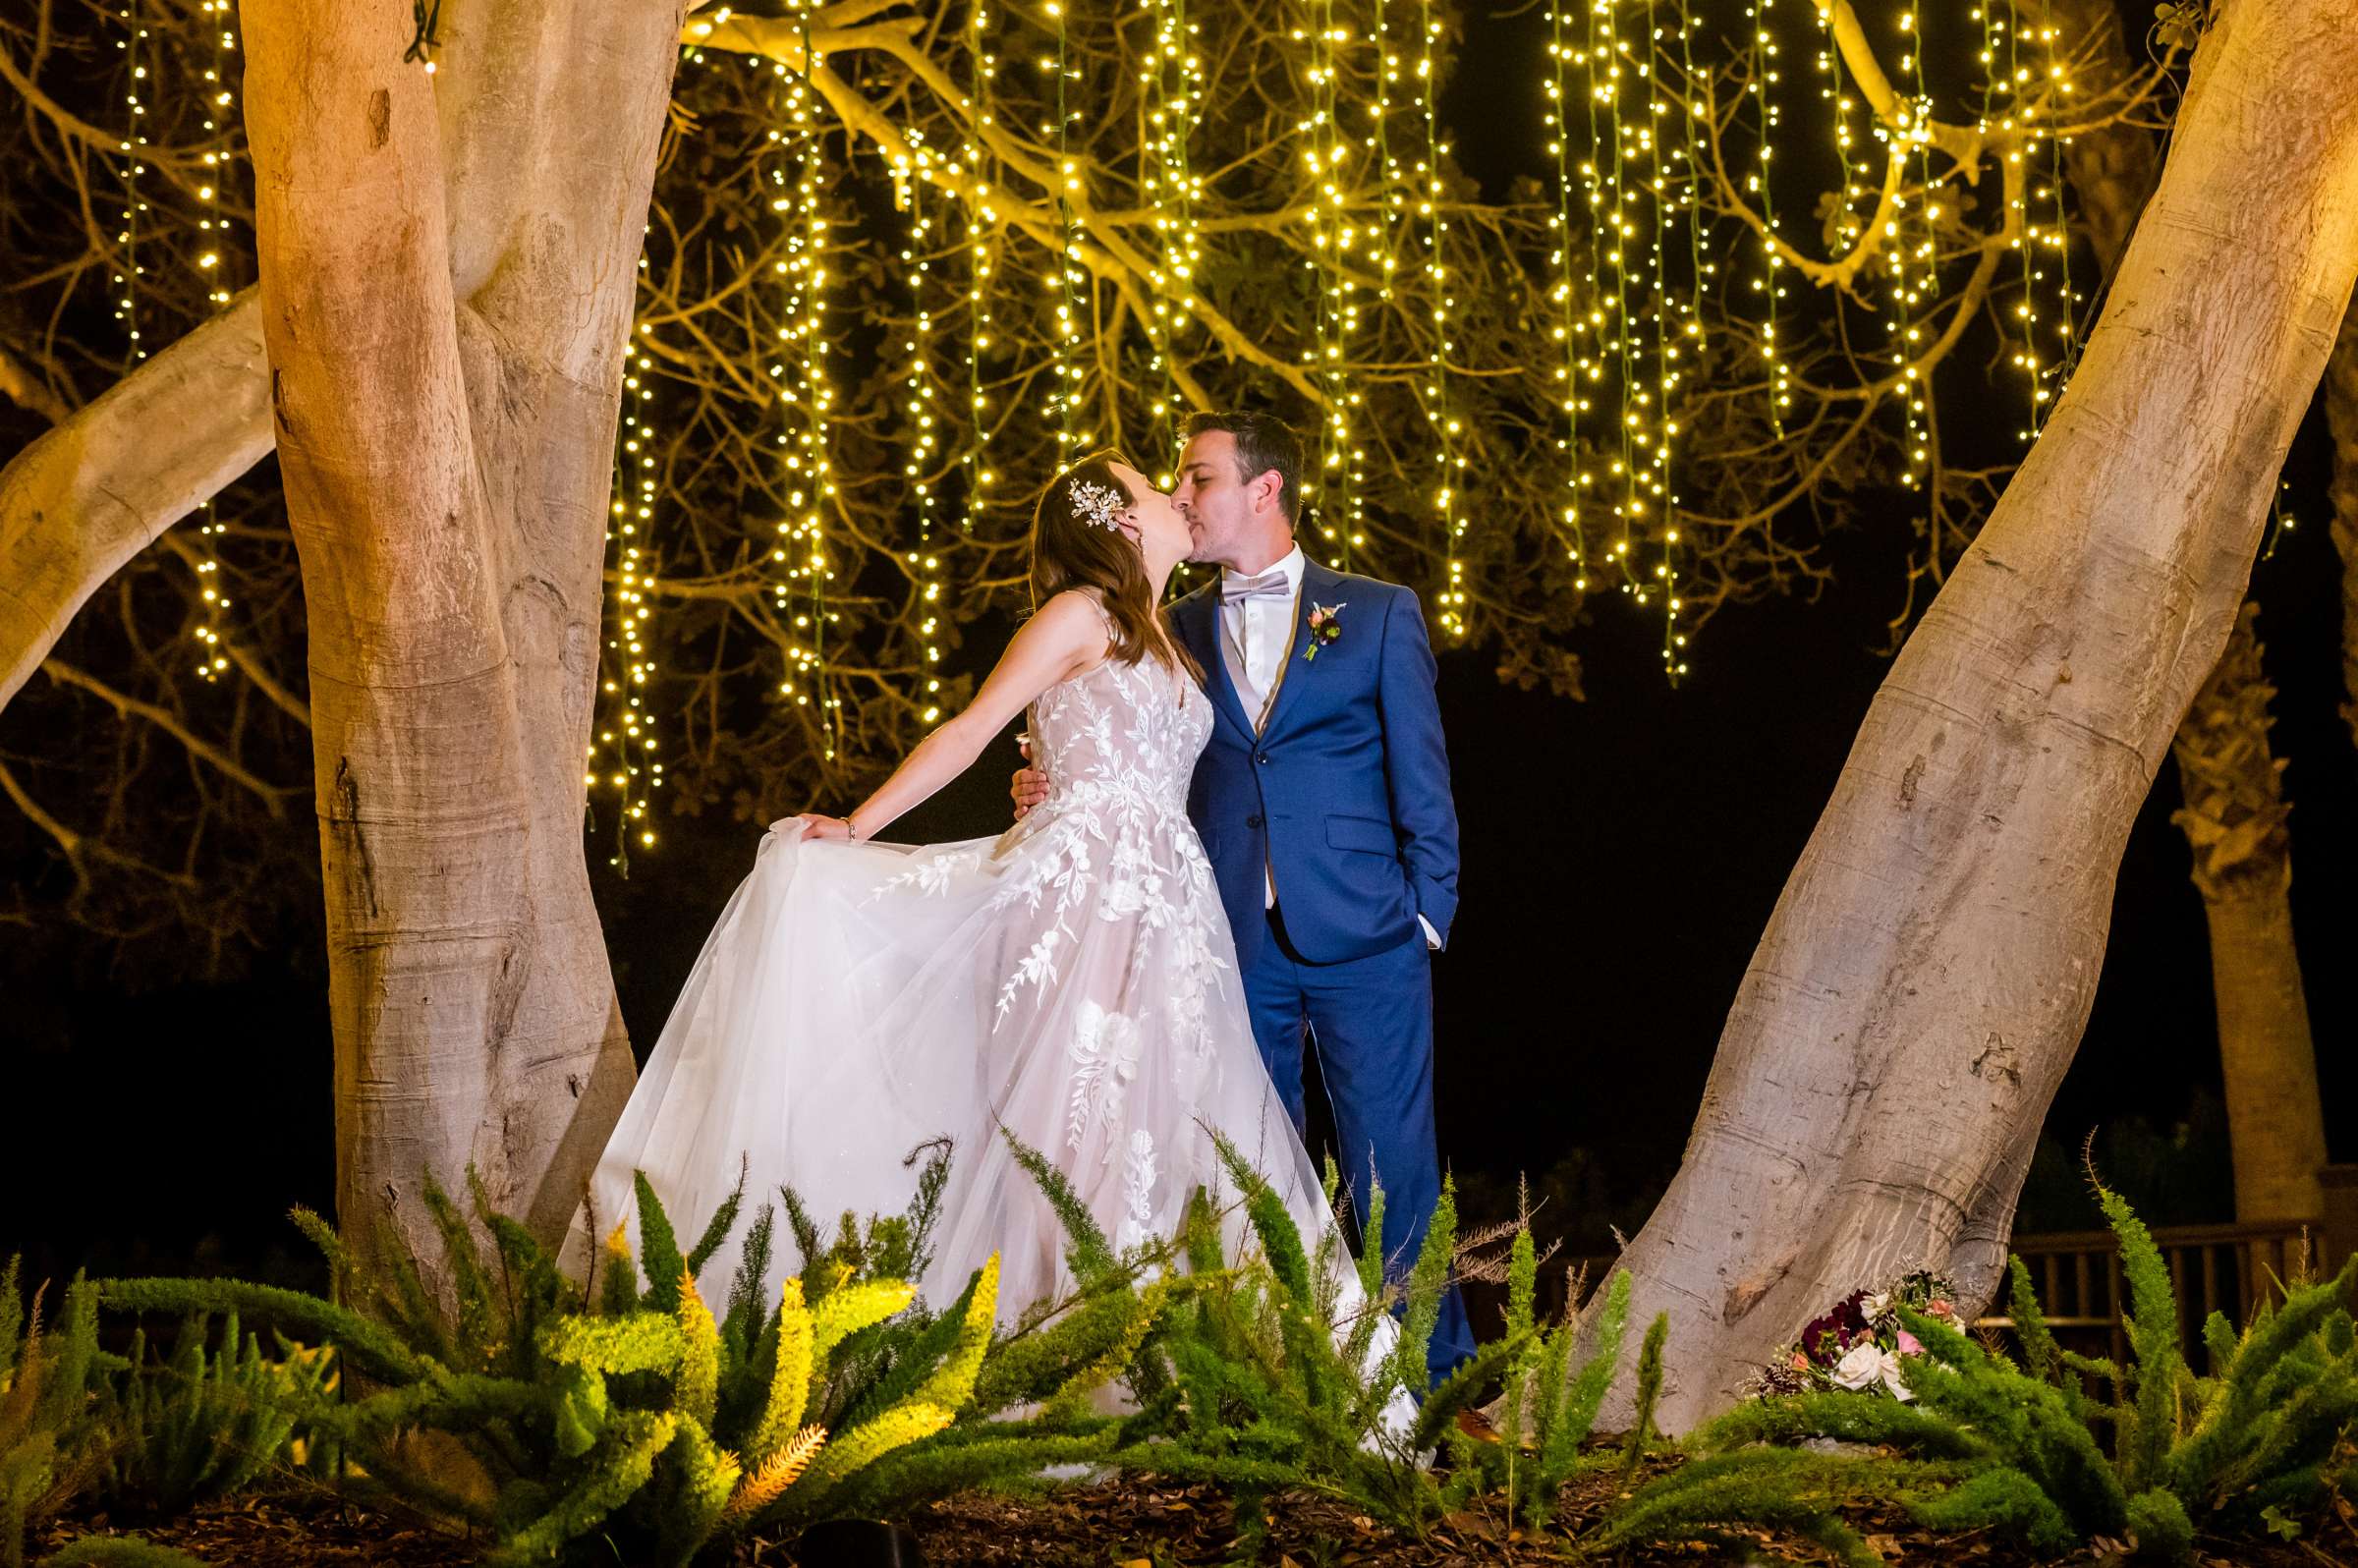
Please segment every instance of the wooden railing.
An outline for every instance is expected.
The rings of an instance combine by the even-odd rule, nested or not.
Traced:
[[[2281,1285],[2299,1275],[2305,1248],[2317,1235],[2296,1222],[2250,1225],[2228,1224],[2157,1228],[2151,1232],[2166,1262],[2176,1298],[2183,1352],[2194,1367],[2210,1371],[2201,1328],[2212,1311],[2220,1311],[2239,1329],[2264,1296],[2281,1298]],[[2123,1360],[2128,1352],[2121,1316],[2129,1292],[2112,1232],[2103,1231],[2015,1235],[2010,1247],[2028,1265],[2047,1322],[2067,1349]],[[1570,1259],[1558,1255],[1542,1273],[1538,1306],[1543,1320],[1561,1313],[1566,1262],[1582,1265],[1592,1289],[1607,1278],[1618,1260],[1610,1255]],[[1463,1290],[1480,1337],[1495,1335],[1507,1298],[1504,1283],[1468,1282]],[[1977,1326],[2005,1332],[2013,1327],[2003,1284]],[[2340,1252],[2324,1246],[2315,1266],[2320,1275],[2339,1262]]]
[[[2211,1313],[2218,1310],[2239,1328],[2264,1297],[2280,1297],[2282,1285],[2301,1271],[2308,1237],[2299,1223],[2232,1224],[2160,1228],[2152,1233],[2167,1263],[2177,1303],[2183,1348],[2192,1365],[2209,1368],[2201,1328]],[[2127,1355],[2121,1316],[2129,1298],[2115,1238],[2107,1231],[2014,1236],[2011,1249],[2028,1264],[2046,1320],[2062,1343],[2085,1351],[2097,1346],[2117,1362]],[[2003,1289],[1977,1326],[2011,1329]]]

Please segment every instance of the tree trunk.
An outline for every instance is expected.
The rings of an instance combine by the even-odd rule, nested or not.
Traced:
[[[256,180],[256,233],[280,464],[304,579],[335,1039],[339,1214],[348,1235],[370,1247],[388,1206],[428,1171],[451,1183],[474,1162],[497,1203],[551,1238],[560,1233],[629,1089],[633,1070],[589,884],[580,827],[600,626],[600,575],[623,356],[681,9],[614,0],[505,0],[458,9],[431,74],[403,60],[413,18],[396,0],[248,0],[248,111]]]
[[[2358,321],[2345,317],[2326,373],[2326,405],[2333,454],[2330,495],[2332,509],[2331,535],[2341,557],[2342,655],[2345,701],[2339,711],[2358,745]]]
[[[266,368],[257,297],[252,290],[25,448],[0,471],[0,709],[15,696],[94,590],[162,532],[253,466],[271,448]]]
[[[1923,1265],[1951,1272],[1971,1305],[1986,1299],[1998,1277],[2015,1199],[2046,1110],[2081,1036],[2098,979],[2118,861],[2128,830],[2195,691],[2217,662],[2242,599],[2272,486],[2332,341],[2358,270],[2358,36],[2338,0],[2227,0],[2200,47],[2163,176],[2135,232],[2076,375],[1998,506],[1892,665],[1739,988],[1678,1178],[1628,1253],[1641,1315],[1669,1314],[1672,1374],[1658,1419],[1676,1431],[1728,1403],[1770,1351],[1844,1293]]]
[[[2270,755],[2268,706],[2274,691],[2265,680],[2254,625],[2258,606],[2245,604],[2224,654],[2198,694],[2173,743],[2185,804],[2174,815],[2193,851],[2192,878],[2203,895],[2207,916],[2239,1221],[2316,1219],[2323,1211],[2319,1173],[2327,1154],[2317,1066],[2290,913],[2289,808],[2280,797],[2282,761]]]
[[[2194,844],[2196,882],[2205,899],[2235,1174],[2237,1215],[2246,1220],[2314,1216],[2323,1201],[2316,1170],[2325,1158],[2315,1058],[2289,907],[2289,829],[2268,738],[2270,689],[2264,684],[2247,603],[2219,665],[2195,700],[2173,745],[2189,809],[2176,818]],[[2106,279],[2113,274],[2160,169],[2155,135],[2135,124],[2114,122],[2065,143],[2064,165],[2078,200],[2082,225]],[[2058,52],[2089,59],[2081,81],[2084,97],[2100,94],[2134,71],[2111,0],[2050,0],[2045,21],[2057,29]]]

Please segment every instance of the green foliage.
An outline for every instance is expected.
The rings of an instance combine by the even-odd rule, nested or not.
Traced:
[[[104,1283],[105,1303],[125,1310],[244,1313],[320,1339],[368,1378],[365,1395],[331,1400],[320,1376],[268,1365],[232,1319],[222,1352],[207,1356],[203,1318],[192,1318],[155,1390],[133,1428],[150,1489],[179,1503],[245,1478],[293,1424],[340,1451],[357,1484],[493,1532],[495,1563],[612,1560],[690,1564],[749,1531],[788,1531],[853,1507],[885,1511],[922,1496],[1110,1449],[1114,1423],[1092,1417],[988,1427],[989,1442],[971,1441],[965,1429],[1050,1377],[1061,1390],[1134,1344],[1143,1295],[1108,1290],[1129,1316],[1087,1334],[1053,1323],[1024,1342],[996,1340],[997,1260],[976,1273],[947,1315],[926,1313],[908,1283],[878,1267],[921,1268],[947,1165],[946,1146],[926,1162],[909,1213],[845,1224],[826,1244],[793,1193],[781,1194],[804,1262],[769,1302],[765,1285],[777,1213],[766,1203],[755,1213],[721,1318],[702,1299],[693,1269],[719,1252],[743,1207],[743,1183],[684,1252],[651,1185],[638,1176],[638,1256],[610,1238],[594,1304],[518,1223],[494,1211],[471,1171],[466,1209],[428,1180],[421,1206],[439,1249],[436,1295],[415,1256],[365,1266],[313,1216],[300,1215],[354,1307],[230,1281],[144,1280]],[[420,1463],[419,1433],[438,1433],[466,1456],[464,1466]]]
[[[646,1281],[645,1307],[667,1315],[678,1310],[680,1303],[680,1282],[685,1274],[685,1262],[668,1218],[644,1172],[634,1174],[641,1239],[640,1262]],[[741,1197],[742,1187],[732,1198],[732,1204]]]
[[[112,1505],[166,1517],[246,1488],[283,1451],[294,1428],[295,1411],[324,1394],[331,1359],[278,1337],[278,1360],[264,1357],[257,1335],[243,1333],[234,1311],[222,1323],[219,1348],[211,1349],[212,1319],[201,1312],[183,1318],[171,1354],[149,1365],[143,1330],[135,1331],[128,1366],[109,1388],[117,1436],[96,1493]]]
[[[44,1559],[42,1568],[209,1568],[204,1560],[174,1548],[155,1544],[136,1536],[122,1537],[84,1537]]]
[[[1486,1487],[1500,1493],[1510,1523],[1519,1520],[1526,1531],[1543,1532],[1550,1522],[1561,1486],[1578,1473],[1611,1461],[1610,1456],[1583,1455],[1582,1444],[1591,1434],[1618,1366],[1627,1323],[1632,1280],[1626,1270],[1616,1271],[1585,1315],[1536,1330],[1532,1318],[1538,1259],[1527,1226],[1518,1226],[1510,1248],[1506,1342],[1522,1346],[1507,1369],[1498,1443],[1471,1448],[1468,1457],[1482,1468]],[[1647,1339],[1657,1348],[1667,1320],[1658,1316]],[[1589,1340],[1589,1355],[1576,1360],[1582,1339]]]
[[[1664,1350],[1668,1317],[1661,1314],[1650,1326],[1642,1346],[1638,1368],[1636,1408],[1624,1451],[1623,1472],[1625,1477],[1633,1475],[1647,1450],[1656,1438],[1653,1418],[1662,1386]]]
[[[1694,1458],[1642,1488],[1607,1516],[1584,1542],[1598,1551],[1616,1551],[1650,1540],[1702,1539],[1715,1541],[1737,1527],[1788,1528],[1810,1534],[1845,1564],[1868,1565],[1882,1562],[1839,1517],[1845,1508],[1874,1505],[1909,1506],[1971,1474],[1957,1463],[1902,1459],[1863,1459],[1789,1448],[1753,1446]]]
[[[42,1325],[42,1289],[34,1290],[28,1307],[19,1296],[19,1260],[12,1257],[0,1274],[0,1566],[22,1568],[27,1529],[55,1514],[95,1483],[117,1439],[105,1410],[106,1378],[123,1365],[97,1348],[95,1295],[79,1274],[68,1287],[63,1316],[53,1328]]]
[[[1118,1272],[1119,1266],[1112,1246],[1059,1169],[1009,1131],[1003,1135],[1019,1164],[1031,1175],[1055,1212],[1067,1236],[1067,1262],[1078,1286],[1085,1291],[1096,1288]]]
[[[2119,1196],[2100,1187],[2097,1197],[2118,1241],[2130,1290],[2129,1358],[2123,1366],[2059,1350],[2019,1259],[2011,1262],[2011,1304],[2024,1363],[1979,1346],[1952,1322],[1903,1307],[1901,1318],[1923,1348],[1904,1362],[1913,1407],[1871,1394],[1775,1395],[1739,1408],[1688,1436],[1693,1462],[1641,1489],[1600,1529],[1599,1544],[1621,1544],[1745,1523],[1831,1529],[1838,1509],[1871,1497],[1898,1506],[1927,1529],[1997,1531],[2039,1550],[2059,1550],[2101,1536],[2132,1538],[2141,1555],[2177,1561],[2189,1555],[2196,1533],[2253,1540],[2321,1512],[2337,1484],[2332,1462],[2358,1420],[2358,1337],[2348,1307],[2358,1260],[2331,1281],[2294,1284],[2280,1306],[2262,1305],[2239,1333],[2218,1317],[2206,1326],[2215,1374],[2196,1378],[2184,1363],[2167,1266],[2147,1229]],[[1875,1446],[1873,1452],[1831,1456],[1790,1447],[1818,1437]]]
[[[1335,1498],[1394,1529],[1420,1536],[1486,1486],[1505,1486],[1526,1516],[1544,1519],[1602,1403],[1619,1352],[1630,1282],[1616,1279],[1598,1324],[1601,1343],[1576,1370],[1569,1360],[1579,1325],[1567,1323],[1543,1332],[1532,1320],[1537,1256],[1526,1228],[1513,1239],[1507,1331],[1434,1388],[1427,1389],[1426,1350],[1454,1262],[1457,1219],[1448,1187],[1403,1287],[1386,1287],[1376,1257],[1355,1265],[1363,1303],[1358,1318],[1338,1330],[1331,1314],[1352,1271],[1326,1238],[1309,1250],[1282,1201],[1231,1145],[1217,1143],[1255,1245],[1233,1259],[1224,1252],[1219,1210],[1206,1192],[1193,1195],[1173,1250],[1186,1266],[1156,1332],[1132,1360],[1131,1382],[1147,1365],[1169,1390],[1133,1419],[1131,1439],[1107,1455],[1110,1462],[1224,1488],[1251,1542],[1266,1525],[1264,1503],[1275,1491],[1300,1490]],[[1534,1435],[1536,1452],[1466,1441],[1456,1429],[1457,1417],[1503,1379]],[[1391,1347],[1378,1348],[1382,1313],[1396,1302],[1402,1325]],[[1382,1191],[1365,1194],[1370,1235],[1378,1234]],[[1435,1475],[1430,1461],[1443,1448],[1453,1459],[1447,1475]]]

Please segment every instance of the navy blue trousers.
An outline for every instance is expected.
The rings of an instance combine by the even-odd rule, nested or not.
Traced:
[[[1388,1278],[1396,1278],[1413,1264],[1438,1201],[1440,1181],[1432,1103],[1433,1043],[1431,956],[1421,929],[1397,948],[1342,964],[1317,965],[1302,959],[1286,936],[1280,914],[1269,911],[1269,936],[1240,977],[1256,1038],[1282,1101],[1298,1132],[1306,1128],[1305,1047],[1315,1051],[1336,1124],[1338,1167],[1363,1218],[1370,1166],[1384,1195],[1384,1226],[1380,1242]],[[1476,1351],[1462,1299],[1454,1284],[1447,1290],[1428,1352],[1429,1374],[1435,1383]]]

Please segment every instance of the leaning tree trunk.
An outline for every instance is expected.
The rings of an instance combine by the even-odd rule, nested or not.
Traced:
[[[600,572],[624,349],[681,8],[623,0],[494,0],[454,10],[434,74],[404,60],[414,20],[400,0],[247,0],[247,103],[257,188],[256,234],[278,452],[304,582],[335,1038],[339,1218],[364,1246],[424,1172],[454,1182],[474,1162],[497,1202],[548,1236],[560,1232],[628,1090],[633,1072],[592,902],[580,831],[600,626]]]
[[[2236,1214],[2241,1221],[2314,1219],[2323,1211],[2319,1172],[2327,1156],[2317,1064],[2291,920],[2288,806],[2281,797],[2282,761],[2272,756],[2268,706],[2274,691],[2266,681],[2254,626],[2258,607],[2247,602],[2236,622],[2225,652],[2201,689],[2173,742],[2185,805],[2173,816],[2193,849],[2193,876],[2206,908],[2233,1166]]]
[[[2326,404],[2332,446],[2330,496],[2332,511],[2330,532],[2341,558],[2341,643],[2345,701],[2340,710],[2354,743],[2358,745],[2358,319],[2345,317],[2326,373]]]
[[[2269,701],[2247,604],[2221,660],[2194,700],[2173,744],[2188,806],[2176,818],[2194,847],[2194,879],[2205,901],[2234,1167],[2237,1216],[2248,1221],[2315,1216],[2323,1201],[2316,1173],[2325,1156],[2315,1056],[2289,905],[2289,826],[2269,739]],[[2160,170],[2155,134],[2133,123],[2115,122],[2067,141],[2063,158],[2085,232],[2105,279],[2112,277]],[[2112,0],[2049,0],[2045,21],[2058,29],[2058,52],[2088,58],[2081,87],[2093,96],[2135,71]]]
[[[2201,46],[2162,178],[2138,226],[2077,372],[1996,509],[1893,664],[1740,985],[1678,1177],[1628,1254],[1641,1315],[1669,1314],[1672,1373],[1659,1420],[1679,1430],[1733,1399],[1752,1370],[1831,1300],[1920,1265],[1948,1270],[1975,1304],[1996,1281],[2016,1197],[2046,1110],[2082,1034],[2099,975],[2118,860],[2130,825],[2195,691],[2217,662],[2242,599],[2272,485],[2319,375],[2358,272],[2358,39],[2340,0],[2226,0]]]

